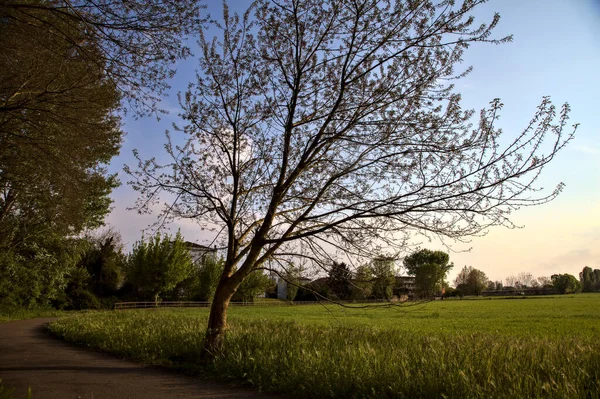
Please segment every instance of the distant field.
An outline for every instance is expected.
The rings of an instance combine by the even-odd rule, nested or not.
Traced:
[[[385,308],[351,309],[321,305],[231,308],[229,314],[230,329],[226,344],[226,353],[209,365],[200,364],[198,357],[208,313],[208,309],[163,309],[118,311],[84,314],[52,323],[52,332],[71,341],[149,363],[243,380],[262,389],[283,393],[287,397],[450,398],[600,398],[600,295],[581,294],[549,298],[439,301],[419,305]]]

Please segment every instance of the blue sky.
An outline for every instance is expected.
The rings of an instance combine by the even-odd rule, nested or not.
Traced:
[[[581,123],[575,138],[545,171],[540,181],[541,186],[551,189],[560,182],[566,183],[565,190],[554,202],[539,207],[522,209],[512,216],[513,222],[524,227],[517,230],[494,228],[484,237],[475,238],[468,244],[454,244],[450,256],[456,267],[449,275],[451,281],[465,264],[484,271],[491,280],[501,280],[512,274],[528,271],[537,277],[560,273],[578,274],[585,265],[600,269],[600,0],[495,0],[480,6],[475,13],[475,17],[490,20],[495,12],[500,12],[501,20],[495,32],[497,38],[513,33],[514,42],[501,45],[478,44],[467,50],[463,65],[475,67],[470,75],[457,82],[457,90],[463,94],[463,107],[479,110],[495,98],[500,98],[504,104],[500,125],[507,136],[512,137],[521,131],[533,115],[543,96],[549,95],[557,106],[565,102],[571,105],[571,123]],[[177,92],[184,89],[194,74],[195,60],[181,62],[170,96],[164,100],[164,106],[173,112],[160,120],[127,118],[124,122],[125,140],[120,156],[113,159],[109,170],[119,174],[123,185],[113,193],[114,207],[106,222],[120,231],[126,244],[131,245],[154,219],[125,209],[133,205],[137,194],[126,184],[128,177],[122,172],[123,164],[135,166],[132,150],[136,147],[144,158],[164,156],[165,131],[177,120]],[[188,221],[171,225],[172,232],[179,227],[187,240],[205,243],[210,238]],[[423,247],[444,249],[439,242],[423,242]],[[219,7],[211,4],[208,10],[214,16],[220,16]],[[235,8],[246,2],[232,0],[231,7]]]

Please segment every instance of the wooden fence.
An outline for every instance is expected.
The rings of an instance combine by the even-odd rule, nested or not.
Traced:
[[[185,301],[160,301],[158,302],[150,301],[144,302],[118,302],[114,304],[114,310],[150,308],[165,307],[188,308],[193,307],[198,308],[202,307],[206,308],[211,306],[211,302]],[[301,305],[321,304],[327,301],[296,301],[292,302],[286,301],[277,301],[272,301],[239,302],[230,302],[230,306],[278,306]],[[346,301],[338,301],[345,304],[384,303],[391,301],[374,299],[376,300]]]
[[[561,293],[557,290],[552,289],[536,288],[529,288],[525,289],[506,290],[488,291],[483,291],[481,296],[525,296],[548,295],[557,295]]]
[[[200,302],[186,301],[188,302],[181,301],[177,302],[173,301],[161,301],[157,302],[151,301],[145,302],[118,302],[114,304],[114,310],[125,309],[145,308],[166,307],[210,307],[211,302]]]

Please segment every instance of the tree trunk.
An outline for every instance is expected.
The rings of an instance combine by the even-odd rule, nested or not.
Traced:
[[[227,311],[229,303],[237,288],[232,286],[231,281],[228,281],[223,284],[219,284],[216,290],[211,306],[210,314],[202,352],[202,359],[209,360],[213,358],[223,350],[224,337],[227,325]]]

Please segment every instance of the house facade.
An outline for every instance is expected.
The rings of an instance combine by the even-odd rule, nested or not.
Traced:
[[[395,290],[399,292],[394,294],[413,294],[415,289],[415,276],[395,276]]]
[[[217,249],[208,247],[200,244],[194,243],[185,240],[185,244],[188,249],[193,260],[194,264],[199,265],[207,259],[209,258],[213,259],[217,259]]]
[[[280,299],[286,300],[288,295],[288,282],[283,279],[283,278],[276,274],[272,274],[271,279],[275,281],[276,285],[277,298]],[[300,277],[298,280],[298,285],[302,286],[307,284],[311,282],[310,278]]]

